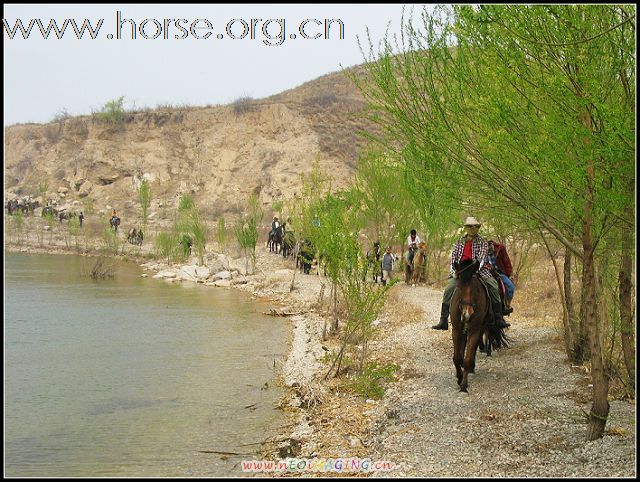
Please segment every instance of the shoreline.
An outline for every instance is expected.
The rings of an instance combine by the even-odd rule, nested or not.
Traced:
[[[295,290],[290,291],[294,269],[285,267],[285,263],[292,263],[291,257],[285,261],[282,256],[260,251],[260,245],[256,247],[257,255],[256,270],[251,274],[238,274],[239,283],[221,282],[217,285],[186,277],[164,278],[165,282],[184,282],[205,284],[212,288],[239,289],[255,299],[283,308],[266,314],[289,317],[287,348],[285,359],[276,365],[275,382],[284,388],[285,392],[276,406],[284,416],[283,428],[271,437],[261,443],[261,449],[256,452],[256,457],[270,458],[292,456],[297,452],[299,441],[311,432],[304,410],[305,398],[312,391],[324,391],[314,379],[322,370],[320,359],[324,354],[321,341],[324,318],[318,313],[314,302],[321,288],[321,284],[300,282],[303,278],[311,275],[295,274]],[[17,243],[5,242],[5,251],[20,254],[72,255],[97,258],[107,256],[119,261],[136,263],[143,272],[142,277],[153,278],[145,272],[152,272],[156,275],[170,271],[178,271],[194,264],[178,264],[168,265],[163,261],[149,259],[149,251],[136,253],[134,248],[125,254],[102,253],[95,249],[84,249],[79,252],[75,247],[63,245],[35,246],[30,243]],[[245,258],[235,258],[233,264],[241,269]],[[272,272],[263,270],[273,268],[272,264],[279,264],[280,268]],[[208,253],[217,257],[220,253]],[[292,430],[284,429],[293,425]]]
[[[394,471],[274,471],[238,472],[237,476],[320,476],[467,477],[479,474],[490,477],[635,477],[635,400],[610,400],[611,409],[604,438],[586,443],[585,427],[579,415],[590,410],[591,392],[587,367],[572,366],[563,351],[554,304],[548,303],[547,289],[524,286],[516,298],[509,333],[515,343],[507,350],[498,350],[489,358],[479,354],[477,374],[471,377],[469,394],[460,394],[456,388],[451,360],[451,331],[442,332],[429,329],[439,315],[442,291],[420,286],[413,288],[400,283],[392,288],[370,343],[369,360],[398,364],[401,368],[381,399],[366,399],[345,388],[349,378],[322,380],[327,368],[322,359],[340,342],[336,336],[322,341],[322,326],[327,315],[321,298],[323,277],[295,273],[295,289],[291,291],[293,263],[258,246],[255,274],[244,276],[241,284],[223,286],[242,290],[281,308],[270,314],[290,317],[290,333],[287,357],[276,366],[276,381],[287,391],[278,406],[283,411],[283,422],[276,434],[264,441],[253,459],[277,462],[287,459],[388,461],[394,464]],[[145,265],[167,266],[129,253],[127,259]],[[4,250],[31,252],[25,246],[12,248],[9,242]],[[62,248],[49,253],[79,254]]]

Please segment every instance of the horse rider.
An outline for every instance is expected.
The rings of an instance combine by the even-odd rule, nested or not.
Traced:
[[[413,259],[418,249],[418,245],[419,245],[421,241],[415,229],[411,229],[409,237],[408,235],[407,241],[408,249],[406,257],[409,266],[413,266]]]
[[[487,263],[500,277],[505,288],[505,314],[510,314],[513,310],[511,307],[511,303],[515,290],[515,286],[513,282],[510,278],[512,273],[512,264],[506,249],[505,245],[489,239],[488,250]]]
[[[277,216],[274,216],[273,219],[271,227],[272,227],[271,234],[271,236],[275,236],[276,231],[280,224]]]
[[[473,217],[467,217],[464,224],[466,235],[458,240],[454,246],[451,253],[449,282],[444,291],[442,303],[440,320],[438,324],[432,326],[433,329],[448,330],[448,320],[450,304],[456,285],[456,277],[454,264],[467,260],[475,260],[479,263],[478,276],[487,288],[492,305],[494,316],[494,320],[499,328],[507,328],[511,324],[504,322],[502,304],[497,281],[491,274],[489,267],[485,265],[488,249],[488,241],[478,234],[481,224]]]

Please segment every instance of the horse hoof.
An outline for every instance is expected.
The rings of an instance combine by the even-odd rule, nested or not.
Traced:
[[[461,387],[460,390],[460,392],[464,393],[468,393],[468,391],[466,387]]]

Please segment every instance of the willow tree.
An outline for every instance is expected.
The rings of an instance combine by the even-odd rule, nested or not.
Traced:
[[[460,207],[440,201],[439,191],[430,188],[415,177],[403,160],[378,152],[374,149],[363,153],[357,163],[354,188],[360,195],[362,210],[361,214],[366,221],[373,222],[377,240],[381,240],[385,246],[394,243],[404,249],[405,241],[411,229],[417,229],[422,240],[426,242],[429,255],[437,262],[445,249],[450,248],[451,234],[451,224],[459,217]]]
[[[635,133],[635,6],[585,5],[512,6],[490,5],[486,6],[436,7],[433,14],[425,12],[420,30],[409,21],[404,27],[400,53],[393,55],[388,40],[377,59],[372,51],[365,76],[354,79],[370,104],[370,116],[384,134],[376,139],[383,147],[395,150],[415,172],[413,183],[438,192],[439,199],[508,219],[514,227],[551,234],[581,263],[581,320],[588,336],[588,349],[592,370],[594,401],[589,420],[588,439],[602,437],[608,414],[608,382],[601,335],[609,313],[596,309],[596,300],[602,299],[603,276],[611,265],[619,268],[621,302],[612,298],[606,301],[619,305],[623,337],[633,338],[633,326],[629,310],[631,275],[629,256],[632,246]]]
[[[138,195],[141,207],[143,224],[145,231],[147,226],[148,218],[148,213],[151,202],[151,192],[149,180],[143,179],[138,189]]]

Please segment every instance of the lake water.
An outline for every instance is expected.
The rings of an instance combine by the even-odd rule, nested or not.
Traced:
[[[288,329],[285,320],[260,314],[268,308],[241,292],[192,284],[170,284],[162,280],[140,278],[141,270],[133,263],[117,263],[115,279],[95,281],[80,275],[96,262],[93,257],[5,254],[4,405],[5,476],[242,476],[238,461],[257,458],[253,455],[226,457],[201,451],[253,453],[262,441],[275,432],[283,416],[273,407],[283,392],[274,386],[274,360],[281,360],[287,348]]]

